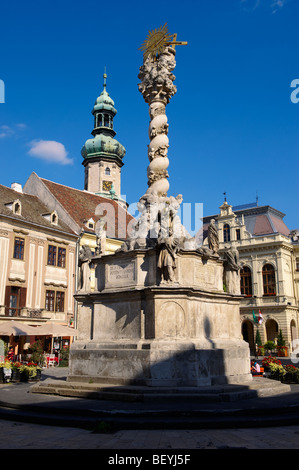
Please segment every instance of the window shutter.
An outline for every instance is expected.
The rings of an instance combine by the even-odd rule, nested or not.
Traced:
[[[22,287],[21,289],[20,287],[20,292],[19,307],[25,307],[26,305],[26,297],[27,289]]]
[[[5,307],[9,307],[10,298],[11,292],[11,288],[10,286],[6,286],[5,297]]]

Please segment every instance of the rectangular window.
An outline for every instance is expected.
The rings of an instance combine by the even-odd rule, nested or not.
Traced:
[[[26,306],[26,295],[27,289],[22,287],[14,286],[6,286],[5,301],[5,316],[20,316],[22,308]]]
[[[55,298],[55,291],[47,290],[46,293],[46,299],[45,306],[46,310],[54,312]]]
[[[241,239],[240,230],[241,229],[236,229],[236,240],[240,240]]]
[[[275,272],[273,266],[272,266],[268,264],[266,265],[265,265],[262,272],[263,282],[264,296],[275,296],[276,294],[276,287]]]
[[[296,258],[296,271],[299,271],[299,258]]]
[[[11,316],[17,316],[18,314],[19,301],[20,293],[20,288],[18,287],[11,286],[11,291],[9,301],[9,311],[8,315]]]
[[[48,265],[60,267],[65,268],[66,264],[66,250],[65,248],[57,247],[49,244],[48,249]]]
[[[17,237],[15,238],[14,247],[14,253],[13,257],[16,259],[24,260],[24,239],[22,238]]]
[[[65,268],[66,258],[66,249],[64,248],[60,248],[59,246],[58,251],[58,261],[57,266],[64,268]]]
[[[51,265],[56,266],[56,253],[57,249],[56,246],[49,245],[48,248],[48,265]]]
[[[56,292],[56,311],[59,312],[64,312],[64,292]]]
[[[46,290],[46,297],[45,306],[46,310],[53,312],[64,312],[64,301],[65,293],[62,291],[60,291]]]

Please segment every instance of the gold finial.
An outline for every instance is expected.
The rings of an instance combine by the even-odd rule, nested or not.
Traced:
[[[155,60],[163,51],[167,46],[171,46],[175,49],[175,45],[185,45],[189,44],[185,41],[176,41],[177,34],[172,34],[172,35],[168,33],[167,22],[162,28],[162,26],[158,29],[150,31],[147,37],[139,49],[143,50],[144,58],[145,59],[150,56]]]
[[[107,77],[106,70],[106,65],[104,68],[104,72],[103,76],[104,80],[104,88],[106,88],[106,81]]]

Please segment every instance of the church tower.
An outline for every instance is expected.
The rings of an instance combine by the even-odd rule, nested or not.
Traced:
[[[121,168],[123,164],[122,160],[126,152],[125,148],[114,138],[116,134],[113,128],[113,120],[117,112],[114,106],[114,102],[109,95],[106,89],[106,80],[107,76],[104,72],[104,88],[102,92],[95,102],[92,112],[94,119],[94,128],[92,132],[93,138],[88,139],[81,150],[81,154],[84,159],[82,163],[85,168],[85,178],[84,189],[88,191],[107,198],[122,201],[120,197],[121,191]]]

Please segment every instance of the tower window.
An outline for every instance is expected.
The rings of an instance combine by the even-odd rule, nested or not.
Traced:
[[[104,126],[106,127],[110,127],[109,124],[109,115],[105,114],[104,117]]]
[[[97,120],[96,127],[101,127],[103,125],[102,114],[97,114],[96,118]]]
[[[229,242],[230,240],[230,226],[227,224],[225,224],[223,228],[223,238],[224,242]]]
[[[105,171],[105,175],[110,176],[111,172],[110,168],[108,167],[106,167]]]

